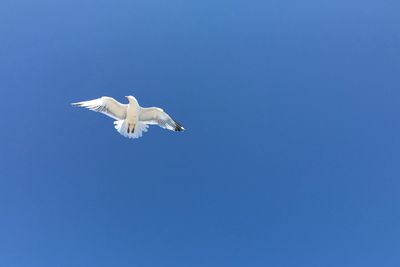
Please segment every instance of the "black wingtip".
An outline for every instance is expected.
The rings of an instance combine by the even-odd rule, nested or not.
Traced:
[[[175,125],[175,129],[174,130],[178,132],[182,131],[186,130],[185,129],[181,124],[176,121],[174,121],[176,126]]]

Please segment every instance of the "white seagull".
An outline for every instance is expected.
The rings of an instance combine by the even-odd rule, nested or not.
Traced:
[[[138,138],[142,136],[143,132],[147,132],[149,125],[157,125],[165,129],[176,131],[184,131],[185,129],[160,108],[156,107],[142,108],[134,96],[126,96],[129,102],[128,104],[122,104],[111,97],[104,96],[100,98],[92,100],[72,103],[73,106],[80,106],[96,112],[100,112],[114,119],[115,128],[122,136],[129,138]]]

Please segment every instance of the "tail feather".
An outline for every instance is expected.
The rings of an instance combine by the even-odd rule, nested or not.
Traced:
[[[114,121],[115,128],[119,133],[125,137],[130,138],[138,138],[142,136],[144,132],[147,132],[149,126],[143,123],[138,121],[135,126],[133,133],[128,133],[128,126],[125,120],[116,120],[118,121]]]

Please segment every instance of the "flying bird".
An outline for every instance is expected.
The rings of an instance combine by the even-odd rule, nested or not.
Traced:
[[[151,107],[145,108],[140,106],[136,98],[132,96],[126,96],[129,102],[128,104],[123,104],[111,97],[103,96],[103,97],[96,99],[74,103],[71,104],[74,106],[78,106],[86,108],[93,111],[102,113],[114,119],[115,128],[122,136],[129,138],[140,138],[144,132],[147,132],[149,125],[157,125],[165,129],[173,131],[185,131],[184,127],[179,123],[170,117],[163,109],[156,107]]]

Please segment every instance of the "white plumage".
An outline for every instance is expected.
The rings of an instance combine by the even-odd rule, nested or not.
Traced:
[[[128,138],[140,138],[144,132],[147,132],[149,125],[158,125],[163,128],[174,131],[181,131],[185,130],[182,126],[161,109],[156,107],[144,108],[139,105],[135,97],[131,96],[126,96],[129,102],[128,104],[122,104],[111,97],[104,96],[100,98],[92,100],[73,103],[71,105],[83,107],[96,112],[100,112],[114,119],[115,129],[122,135]]]

